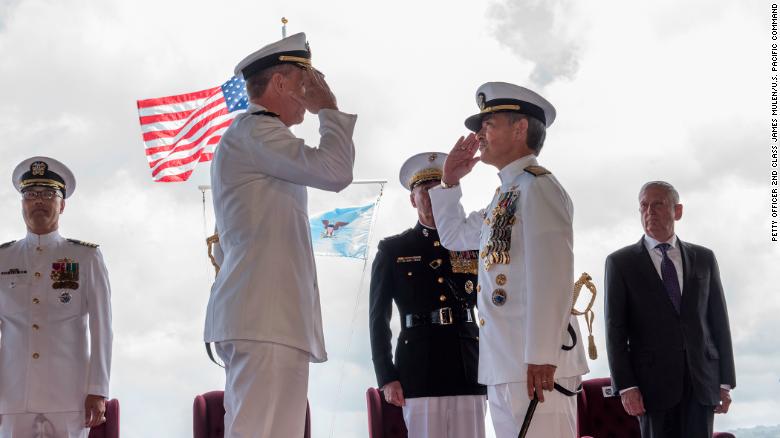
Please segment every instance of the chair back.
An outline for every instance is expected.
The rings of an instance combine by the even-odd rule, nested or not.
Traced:
[[[622,405],[621,399],[617,392],[613,393],[611,378],[596,378],[583,381],[582,390],[577,397],[578,420],[577,422],[578,436],[591,436],[601,438],[640,438],[639,423],[637,419],[627,414]]]
[[[625,412],[620,396],[616,391],[613,393],[611,378],[596,378],[582,382],[583,390],[579,393],[577,402],[578,414],[577,428],[579,437],[591,436],[595,438],[641,438],[638,420]],[[736,438],[733,434],[726,432],[713,432],[713,438]]]
[[[224,416],[225,412],[223,400],[224,398],[224,391],[219,390],[212,391],[196,396],[193,405],[193,434],[194,438],[224,438]],[[308,402],[307,403],[305,418],[305,423],[304,438],[311,438],[311,423],[310,408]]]
[[[408,438],[408,432],[403,417],[403,413],[402,409],[386,402],[378,389],[373,387],[367,389],[366,396],[368,414],[369,438]]]
[[[118,399],[111,399],[106,402],[106,413],[105,411],[106,422],[98,426],[91,428],[87,438],[119,438],[120,422],[120,409]]]

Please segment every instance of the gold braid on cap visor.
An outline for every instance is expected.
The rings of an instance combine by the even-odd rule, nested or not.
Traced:
[[[420,171],[414,174],[409,180],[408,187],[409,185],[410,190],[419,184],[425,182],[433,180],[441,180],[443,174],[442,170],[434,168],[428,168]]]
[[[306,58],[286,55],[279,56],[279,61],[286,62],[290,62],[297,63],[302,66],[307,68],[311,68],[311,60]]]
[[[480,112],[481,114],[495,112],[505,110],[519,111],[522,107],[519,105],[495,105],[497,106],[492,106],[483,108]]]
[[[22,181],[19,185],[19,190],[32,186],[42,186],[49,187],[57,189],[65,189],[65,185],[56,180],[48,179],[27,179]]]

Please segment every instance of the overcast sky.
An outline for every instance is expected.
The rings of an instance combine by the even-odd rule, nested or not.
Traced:
[[[209,182],[209,166],[200,165],[187,183],[153,183],[144,155],[135,100],[213,88],[231,77],[234,65],[252,51],[279,38],[281,16],[289,17],[288,33],[305,31],[312,46],[314,65],[324,71],[343,111],[357,113],[355,178],[389,179],[380,203],[370,250],[372,257],[378,240],[415,224],[416,216],[396,175],[405,158],[422,151],[447,151],[464,131],[463,120],[475,112],[474,90],[485,81],[510,81],[536,89],[556,106],[558,113],[539,161],[564,184],[575,204],[575,272],[589,271],[602,292],[604,258],[612,251],[637,241],[642,233],[635,199],[642,182],[663,178],[678,187],[685,210],[677,229],[680,238],[712,248],[718,257],[730,312],[738,381],[730,414],[716,417],[716,430],[777,424],[780,385],[778,247],[769,239],[769,2],[679,1],[628,2],[617,0],[578,2],[571,0],[365,2],[361,1],[299,2],[237,1],[0,0],[0,186],[0,242],[24,236],[18,195],[9,182],[15,164],[32,155],[49,155],[68,164],[79,184],[61,219],[62,235],[100,243],[112,280],[115,338],[111,390],[122,406],[122,436],[130,438],[191,436],[191,406],[194,395],[224,386],[223,372],[207,360],[201,340],[204,315],[213,273],[205,255],[204,232],[214,224],[209,201],[204,218],[198,185]],[[367,335],[367,276],[359,259],[317,258],[329,362],[311,366],[310,398],[315,437],[366,437],[365,389],[375,384]],[[488,203],[498,182],[495,169],[481,164],[463,182],[466,208],[479,209]],[[337,196],[311,190],[310,212],[369,202],[378,195],[378,187],[351,187]],[[602,299],[598,298],[595,333],[600,354],[588,377],[607,376]],[[316,145],[316,118],[312,117],[295,132]]]

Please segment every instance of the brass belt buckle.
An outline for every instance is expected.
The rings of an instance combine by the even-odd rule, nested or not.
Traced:
[[[452,312],[451,308],[447,307],[445,308],[440,308],[439,311],[440,324],[443,325],[449,325],[453,323]]]

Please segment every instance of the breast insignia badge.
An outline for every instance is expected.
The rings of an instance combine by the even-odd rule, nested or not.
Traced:
[[[507,295],[504,289],[498,288],[493,291],[492,296],[492,301],[494,305],[498,306],[502,306],[506,303],[507,297]]]

